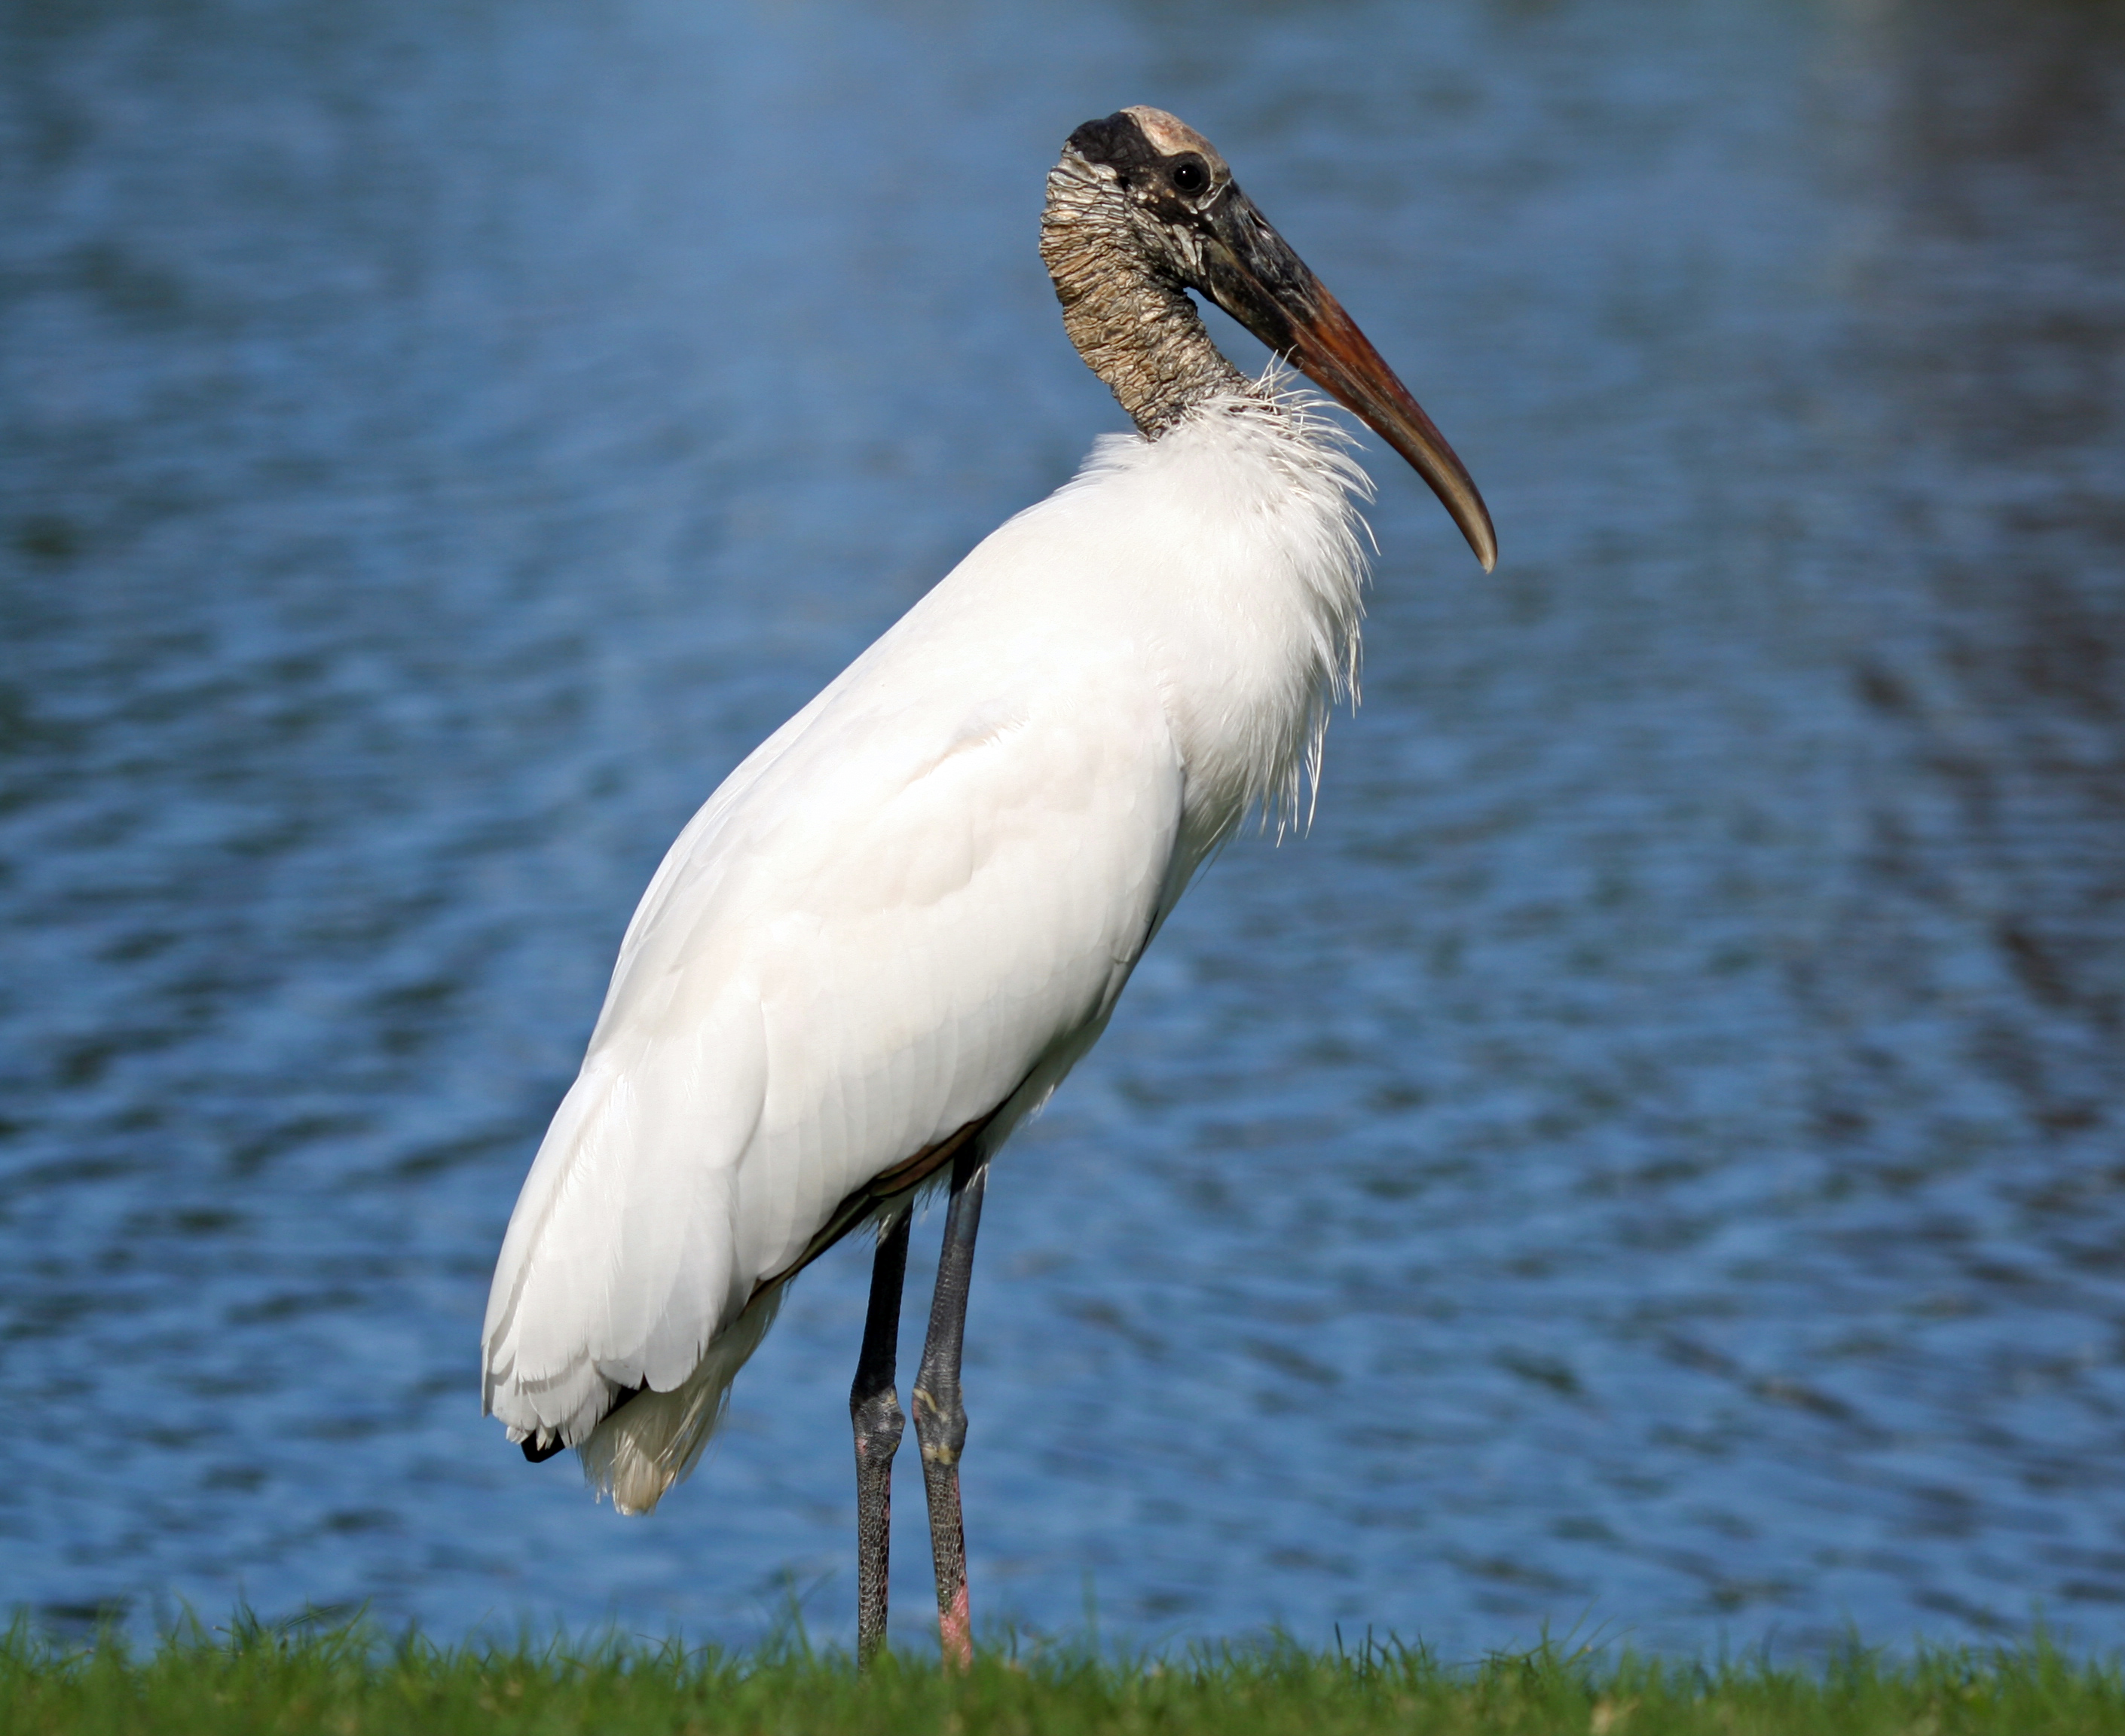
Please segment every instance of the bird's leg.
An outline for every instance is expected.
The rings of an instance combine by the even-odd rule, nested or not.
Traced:
[[[858,1508],[858,1660],[866,1666],[886,1640],[888,1607],[891,1465],[902,1435],[904,1421],[895,1390],[898,1331],[912,1213],[904,1207],[879,1238],[860,1357],[850,1397],[856,1465]]]
[[[966,1307],[985,1182],[987,1160],[968,1150],[956,1159],[927,1337],[912,1396],[916,1428],[922,1454],[940,1614],[940,1645],[948,1664],[967,1668],[972,1661],[971,1625],[958,1469],[967,1427],[959,1383]]]

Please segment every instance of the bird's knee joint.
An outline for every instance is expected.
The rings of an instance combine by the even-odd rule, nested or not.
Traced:
[[[895,1393],[890,1388],[860,1398],[852,1398],[850,1409],[857,1451],[861,1456],[891,1458],[899,1446],[903,1433],[905,1418]]]
[[[956,1389],[939,1399],[919,1384],[912,1393],[916,1431],[925,1462],[948,1465],[956,1464],[963,1450],[967,1433],[967,1416]]]

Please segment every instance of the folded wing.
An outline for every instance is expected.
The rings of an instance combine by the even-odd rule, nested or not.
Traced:
[[[978,702],[945,699],[969,685],[933,667],[894,680],[890,637],[743,764],[681,835],[651,885],[628,934],[585,1064],[544,1141],[512,1216],[491,1292],[484,1339],[486,1404],[517,1438],[584,1445],[591,1474],[626,1508],[645,1508],[699,1456],[732,1378],[770,1320],[785,1273],[850,1196],[877,1175],[986,1116],[990,1150],[1096,1037],[1152,929],[1175,896],[1184,774],[1157,705],[1115,715],[1143,686],[1044,662],[1015,682],[989,670]],[[1081,728],[1086,706],[1100,708],[1111,727]]]

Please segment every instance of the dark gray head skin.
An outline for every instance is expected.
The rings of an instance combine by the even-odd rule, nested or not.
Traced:
[[[1487,572],[1496,562],[1496,535],[1479,492],[1451,447],[1340,305],[1239,188],[1221,155],[1199,134],[1162,111],[1135,106],[1077,128],[1050,176],[1041,244],[1073,343],[1147,436],[1156,438],[1208,399],[1249,389],[1247,383],[1214,348],[1186,291],[1207,295],[1275,353],[1292,362],[1386,439],[1434,488]]]

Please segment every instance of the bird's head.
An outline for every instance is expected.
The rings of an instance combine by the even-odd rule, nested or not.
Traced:
[[[1041,248],[1067,312],[1103,272],[1134,268],[1177,292],[1190,289],[1209,298],[1279,356],[1291,361],[1386,440],[1426,481],[1462,530],[1487,572],[1496,563],[1496,534],[1479,492],[1453,449],[1344,309],[1239,187],[1221,154],[1198,132],[1161,110],[1136,106],[1077,128],[1051,176]],[[1094,360],[1083,334],[1072,335]]]

